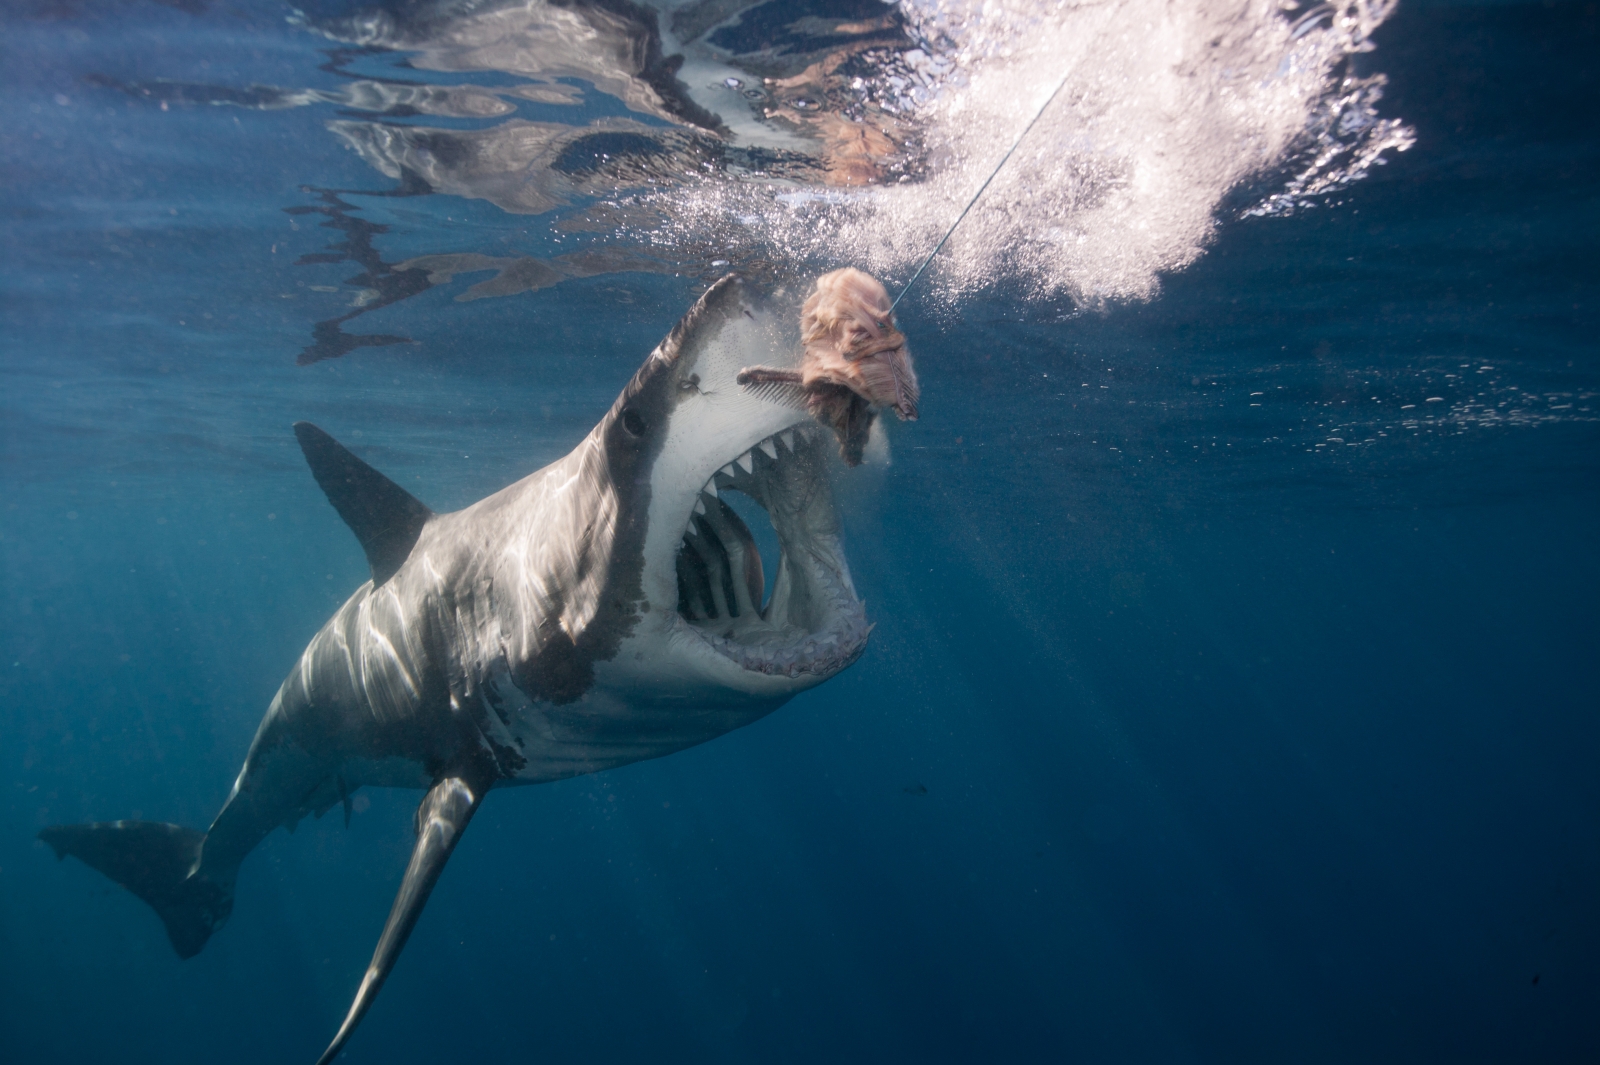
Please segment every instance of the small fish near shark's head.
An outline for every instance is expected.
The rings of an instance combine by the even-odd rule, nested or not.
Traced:
[[[613,658],[596,664],[595,687],[651,692],[662,703],[750,708],[751,700],[772,700],[768,709],[840,672],[862,653],[870,630],[841,547],[828,479],[829,434],[800,407],[739,386],[736,375],[756,357],[794,348],[792,321],[774,312],[735,274],[718,281],[649,357],[599,427],[619,493],[619,535],[639,537],[641,613]],[[750,528],[723,496],[740,491],[767,512],[781,549],[771,594],[763,601],[766,575]]]

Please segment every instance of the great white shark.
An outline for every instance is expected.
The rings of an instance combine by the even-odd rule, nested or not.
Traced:
[[[864,650],[870,628],[846,564],[826,474],[831,438],[794,405],[737,385],[740,369],[786,348],[786,325],[744,281],[732,275],[714,284],[650,355],[594,429],[565,458],[460,511],[438,515],[312,424],[294,426],[313,475],[365,549],[372,575],[316,634],[270,703],[229,796],[207,831],[143,820],[56,826],[39,833],[60,858],[72,854],[133,892],[157,911],[179,956],[193,957],[227,920],[242,859],[273,830],[325,812],[367,785],[426,789],[415,816],[416,842],[388,920],[343,1023],[318,1064],[337,1056],[382,987],[461,834],[490,789],[565,779],[672,753],[745,726],[851,665]],[[781,549],[772,591],[764,604],[763,563],[748,527],[719,495],[730,488],[745,493],[767,510]]]

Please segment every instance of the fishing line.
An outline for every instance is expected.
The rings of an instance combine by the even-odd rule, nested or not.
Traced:
[[[1006,163],[1066,84],[1069,71],[1042,105],[974,195],[951,226],[892,303],[890,310],[891,316],[898,304],[915,284]]]

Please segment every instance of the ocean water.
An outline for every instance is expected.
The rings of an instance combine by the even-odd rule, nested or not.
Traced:
[[[180,962],[143,902],[35,839],[46,825],[129,817],[205,826],[225,798],[266,704],[310,637],[368,574],[361,550],[306,471],[289,425],[313,420],[440,512],[465,506],[568,452],[708,282],[734,268],[771,289],[858,264],[898,290],[1055,85],[1063,92],[898,313],[924,387],[920,421],[888,424],[889,458],[833,476],[852,570],[876,628],[858,663],[753,725],[670,757],[490,797],[462,841],[392,976],[341,1061],[1475,1062],[1600,1060],[1600,387],[1595,3],[1108,4],[872,2],[306,5],[254,0],[14,0],[0,17],[4,333],[0,471],[0,1052],[6,1061],[313,1062],[343,1017],[406,865],[417,791],[365,788],[351,808],[270,836],[243,865],[233,917],[198,957]],[[657,59],[630,69],[604,33],[546,39],[585,11],[588,25],[657,26]]]

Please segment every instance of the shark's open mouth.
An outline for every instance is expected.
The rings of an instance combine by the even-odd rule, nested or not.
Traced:
[[[793,678],[805,674],[828,677],[849,665],[863,651],[869,631],[863,603],[857,596],[842,552],[825,469],[829,435],[818,426],[794,426],[763,440],[719,469],[707,482],[698,497],[679,546],[676,564],[680,619],[721,654],[747,670]],[[744,493],[768,512],[781,552],[771,594],[763,604],[764,566],[751,530],[718,493],[730,490]]]

